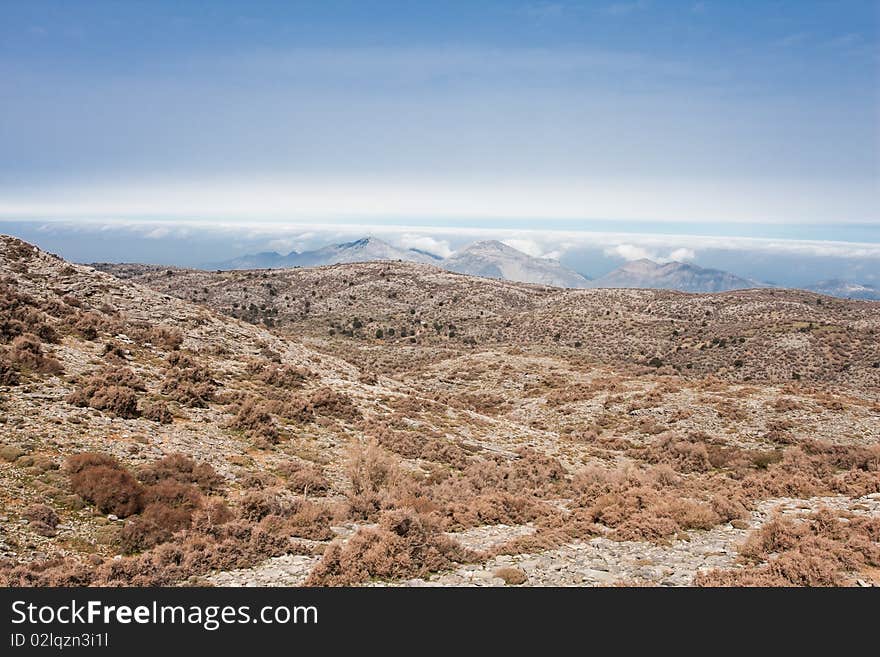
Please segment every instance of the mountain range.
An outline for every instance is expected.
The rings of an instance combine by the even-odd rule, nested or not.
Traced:
[[[402,261],[433,265],[454,272],[481,277],[564,288],[620,288],[667,289],[693,293],[708,293],[767,287],[772,285],[724,271],[676,261],[660,263],[647,259],[631,261],[598,278],[592,280],[552,259],[534,257],[496,240],[477,241],[445,258],[421,249],[396,247],[376,237],[365,237],[358,240],[325,246],[318,249],[300,252],[292,251],[285,255],[275,252],[263,252],[209,265],[206,269],[232,270],[253,269],[277,269],[378,261]],[[820,282],[803,289],[837,297],[868,300],[880,300],[880,287],[834,279]]]
[[[628,263],[591,282],[590,287],[613,288],[671,289],[680,291],[705,293],[765,287],[766,285],[756,281],[740,277],[728,272],[675,261],[663,263],[659,263],[646,259],[639,259]]]
[[[454,272],[490,278],[570,288],[581,288],[590,286],[588,279],[554,260],[530,256],[499,241],[482,241],[474,243],[445,258],[420,249],[396,247],[376,237],[366,237],[359,240],[326,246],[315,250],[300,252],[293,251],[285,255],[274,252],[264,252],[210,265],[208,269],[234,270],[245,269],[277,269],[387,260],[394,261],[404,261],[435,265]]]
[[[827,295],[844,298],[868,300],[880,300],[880,288],[871,285],[858,283],[837,279],[833,279],[820,282],[805,289]]]

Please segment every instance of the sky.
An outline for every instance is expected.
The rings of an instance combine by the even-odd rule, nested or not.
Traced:
[[[498,235],[591,272],[642,253],[662,260],[674,252],[711,265],[727,262],[722,252],[749,252],[729,262],[772,279],[787,272],[766,253],[800,253],[802,267],[880,281],[880,259],[871,245],[880,244],[880,4],[875,0],[753,2],[629,0],[586,2],[289,1],[285,2],[60,2],[0,0],[0,222],[36,236],[126,235],[141,242],[108,247],[103,261],[152,253],[144,240],[162,243],[172,234],[200,235],[206,261],[234,248],[357,234],[381,234],[399,242],[415,234],[454,247],[464,235]],[[89,245],[57,240],[70,253],[91,253]],[[577,245],[604,258],[588,262]]]

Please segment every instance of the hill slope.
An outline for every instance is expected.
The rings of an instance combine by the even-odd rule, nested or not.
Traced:
[[[870,543],[870,523],[880,516],[880,417],[878,317],[871,302],[830,300],[811,293],[769,289],[696,296],[649,290],[566,290],[460,275],[427,265],[386,261],[291,270],[212,272],[131,266],[104,266],[116,276],[66,262],[12,238],[0,237],[0,501],[5,519],[0,536],[0,585],[360,584],[373,583],[503,584],[511,569],[528,584],[848,584],[873,581],[877,573],[853,550]],[[797,547],[814,540],[786,525],[793,514],[815,514],[824,549],[846,559],[804,560]],[[735,566],[736,551],[751,533],[788,536],[782,554],[753,554],[748,566]]]

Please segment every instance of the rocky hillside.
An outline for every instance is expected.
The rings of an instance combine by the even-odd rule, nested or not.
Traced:
[[[758,289],[717,294],[691,295],[663,290],[596,289],[568,290],[457,275],[428,266],[387,262],[280,271],[209,272],[138,265],[107,265],[104,270],[231,315],[293,335],[315,337],[326,347],[351,353],[353,343],[366,349],[394,345],[429,355],[435,348],[472,349],[514,347],[557,353],[562,357],[637,369],[647,367],[688,377],[712,375],[735,381],[810,381],[876,389],[880,384],[880,314],[873,303],[835,299],[797,290]]]
[[[0,259],[0,582],[7,585],[352,584],[452,584],[869,585],[880,582],[880,420],[875,333],[878,319],[871,304],[772,290],[698,296],[652,291],[563,290],[452,274],[427,265],[384,262],[298,270],[212,273],[137,266],[104,267],[117,275],[65,262],[13,238],[1,237]]]

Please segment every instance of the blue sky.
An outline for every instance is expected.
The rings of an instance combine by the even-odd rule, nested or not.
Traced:
[[[880,243],[880,61],[877,2],[751,2],[631,0],[588,2],[58,2],[0,0],[0,218],[9,221],[233,221],[245,226],[259,222],[341,225],[587,230],[822,239]]]

